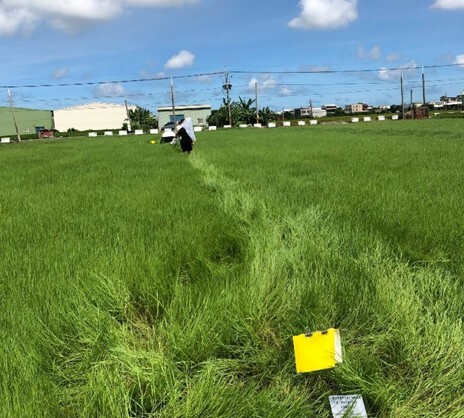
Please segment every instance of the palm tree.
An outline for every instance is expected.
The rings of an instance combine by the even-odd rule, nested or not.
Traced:
[[[239,96],[239,103],[237,104],[238,108],[237,110],[238,114],[238,118],[242,123],[251,124],[256,123],[256,108],[251,107],[256,100],[250,99],[245,100]]]

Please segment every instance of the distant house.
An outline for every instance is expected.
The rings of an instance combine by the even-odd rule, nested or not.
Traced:
[[[184,105],[180,106],[175,106],[174,110],[175,112],[173,112],[172,106],[166,107],[158,107],[158,123],[159,127],[163,127],[166,124],[174,121],[174,113],[177,121],[190,117],[192,120],[194,126],[205,127],[207,126],[207,118],[212,114],[212,109],[210,105]]]
[[[345,112],[354,114],[357,113],[367,113],[370,109],[371,111],[372,107],[366,103],[362,103],[358,102],[359,103],[352,104],[345,106]]]
[[[328,104],[323,106],[322,105],[322,109],[326,111],[328,115],[334,114],[338,108],[338,106],[334,104]]]
[[[363,104],[361,103],[354,103],[356,104],[352,104],[345,106],[345,111],[348,113],[354,113],[352,114],[358,113],[362,113],[363,111]]]
[[[307,117],[318,118],[322,117],[327,116],[327,111],[321,108],[317,107],[309,107],[307,108],[303,108],[295,109],[295,117]]]
[[[464,94],[463,96],[463,94],[453,97],[444,96],[440,97],[440,102],[442,102],[444,106],[445,109],[457,109],[462,107]]]
[[[103,103],[97,102],[56,110],[53,113],[55,130],[63,132],[73,129],[80,131],[97,130],[114,130],[121,129],[123,124],[127,122],[127,114],[125,105],[121,104]],[[128,109],[135,110],[136,106],[129,106]]]

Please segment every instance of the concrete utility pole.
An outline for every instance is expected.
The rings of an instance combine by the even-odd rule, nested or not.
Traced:
[[[404,104],[404,97],[403,80],[403,72],[401,72],[401,82],[400,80],[401,88],[401,99],[402,115],[402,119],[404,119],[404,112],[405,109]]]
[[[223,88],[226,92],[226,104],[228,113],[229,125],[233,126],[232,125],[232,118],[230,100],[230,91],[232,87],[229,77],[230,77],[230,73],[225,69],[224,74],[225,81],[223,87]]]
[[[18,142],[21,142],[21,138],[18,127],[16,119],[14,110],[13,101],[12,95],[9,88],[8,87],[8,92],[10,107],[14,123],[15,129],[17,136]]]
[[[258,99],[258,84],[256,80],[255,85],[255,94],[256,112],[256,122],[258,125],[259,121],[259,116]]]
[[[410,102],[411,114],[411,118],[414,118],[415,111],[415,107],[413,101],[413,89],[411,89],[410,92]]]
[[[125,100],[125,104],[127,119],[127,129],[129,133],[131,130],[131,125],[130,114],[127,102],[127,100]]]
[[[423,102],[423,106],[427,105],[426,104],[426,93],[425,82],[425,78],[424,67],[422,67],[422,86]]]
[[[178,131],[177,130],[177,124],[175,108],[174,88],[172,76],[171,79],[171,95],[172,107],[172,111],[174,126],[174,132]]]

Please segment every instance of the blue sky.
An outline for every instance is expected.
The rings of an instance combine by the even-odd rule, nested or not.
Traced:
[[[155,112],[158,106],[170,105],[170,78],[172,76],[177,104],[210,104],[215,108],[219,107],[224,96],[222,89],[224,68],[231,72],[232,100],[255,97],[254,87],[257,82],[259,107],[268,106],[275,110],[307,106],[310,100],[316,106],[334,103],[340,106],[361,101],[376,105],[401,103],[400,76],[403,71],[406,99],[422,100],[421,70],[424,66],[428,101],[438,100],[441,95],[459,95],[464,88],[464,0],[208,0],[0,0],[0,47],[2,54],[0,77],[0,105],[8,105],[7,86],[11,87],[15,106],[46,109],[56,109],[96,101],[139,105]]]

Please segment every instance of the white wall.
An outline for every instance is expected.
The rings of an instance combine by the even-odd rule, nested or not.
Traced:
[[[80,131],[91,130],[109,130],[113,129],[117,130],[121,129],[127,118],[125,105],[101,103],[91,103],[85,105],[67,108],[54,111],[54,117],[55,129],[61,132],[65,132],[69,129],[73,128]],[[130,109],[136,109],[132,105]]]

